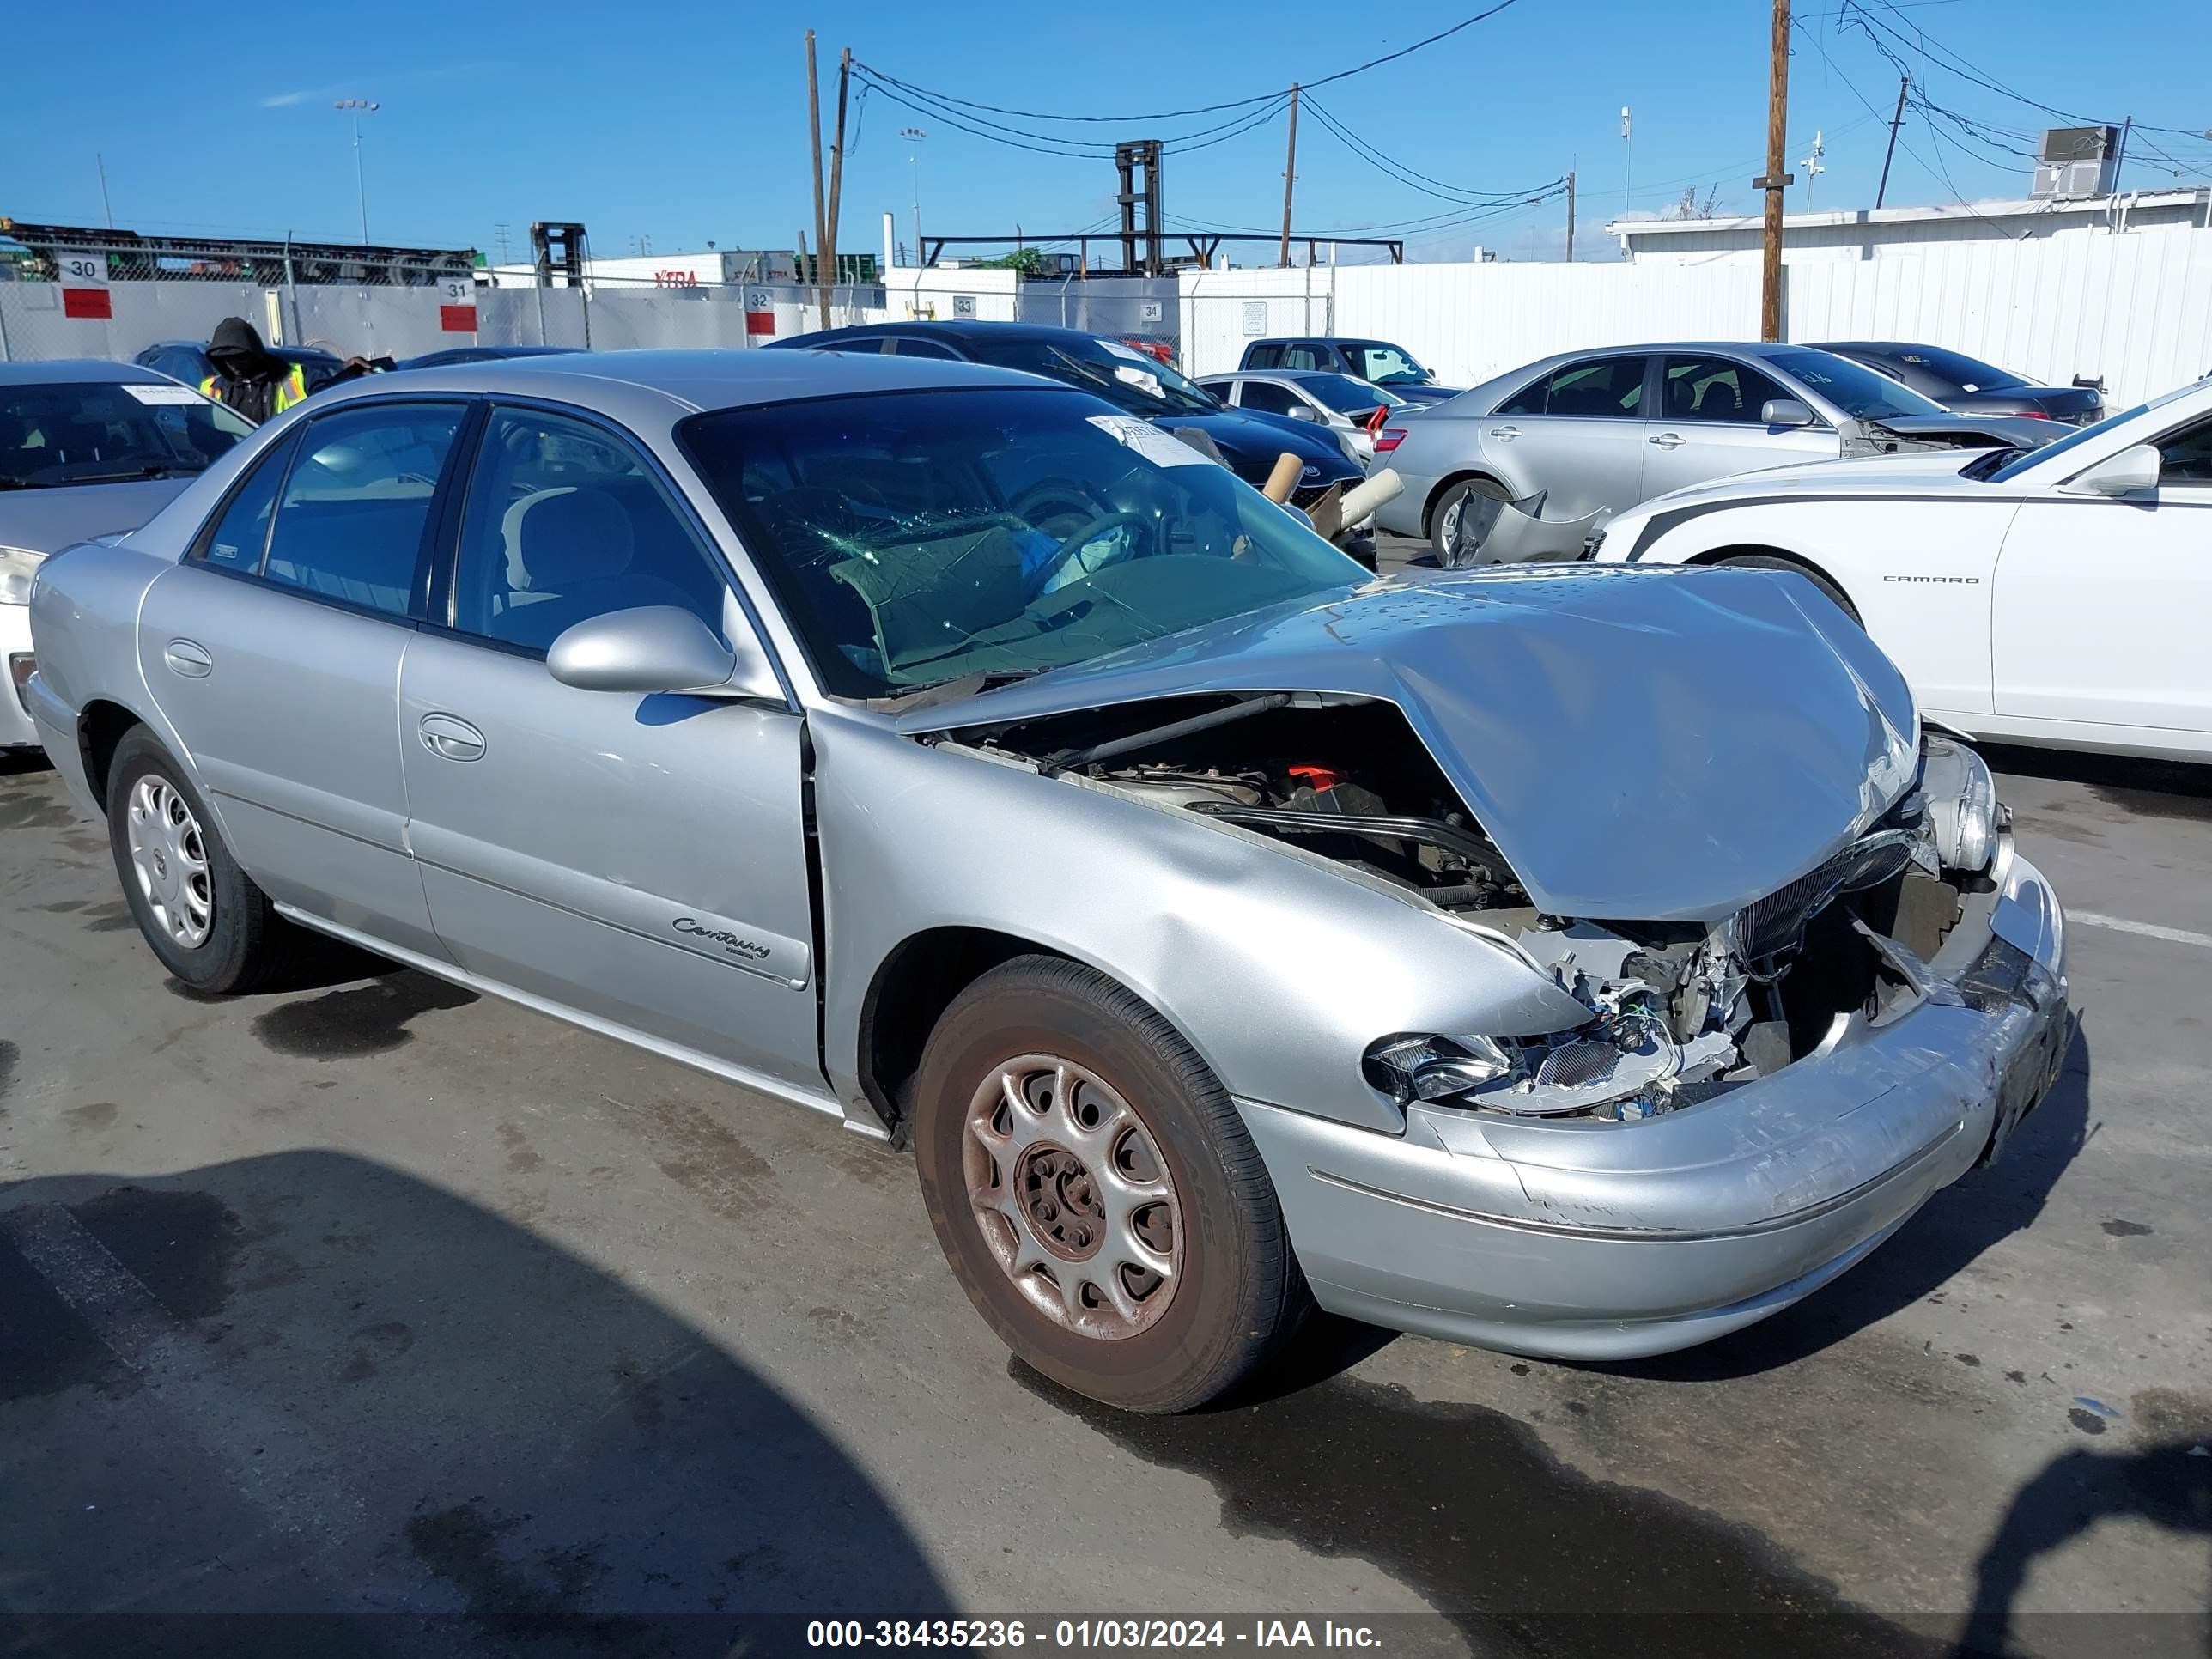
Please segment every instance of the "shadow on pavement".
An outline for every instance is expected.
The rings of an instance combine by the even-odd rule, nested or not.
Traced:
[[[1994,772],[2081,784],[2099,800],[2140,815],[2166,817],[2212,818],[2212,765],[1992,744],[1976,744]]]
[[[2212,1606],[2203,1620],[2179,1614],[2018,1615],[2014,1609],[2033,1563],[2110,1519],[2135,1516],[2171,1531],[2212,1539],[2212,1458],[2203,1440],[2191,1438],[2124,1454],[2075,1449],[2055,1458],[2017,1493],[1978,1565],[1974,1607],[1954,1652],[1954,1659],[2001,1659],[2015,1652],[2014,1639],[2026,1637],[2028,1648],[2041,1650],[2045,1626],[2073,1626],[2063,1632],[2066,1651],[2179,1654],[2183,1648],[2162,1639],[2169,1634],[2187,1641],[2184,1626],[2194,1626],[2201,1651],[2212,1656]]]
[[[1894,1236],[1862,1262],[1803,1302],[1734,1334],[1682,1352],[1639,1361],[1591,1365],[1588,1370],[1668,1381],[1705,1382],[1753,1375],[1795,1364],[1932,1294],[1998,1242],[2034,1223],[2060,1176],[2094,1132],[2090,1121],[2091,1061],[2087,1038],[2078,1029],[2059,1079],[2042,1103],[2023,1120],[1996,1160],[1938,1193]]]
[[[877,1487],[800,1407],[651,1297],[494,1213],[410,1176],[349,1155],[301,1152],[245,1160],[129,1185],[93,1174],[27,1181],[0,1192],[0,1653],[726,1653],[744,1616],[796,1615],[765,1650],[803,1648],[803,1620],[896,1608],[903,1619],[949,1616],[948,1600],[922,1550]]]

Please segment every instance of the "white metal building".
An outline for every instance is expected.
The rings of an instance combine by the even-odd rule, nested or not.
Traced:
[[[2212,228],[2212,187],[2080,198],[2051,197],[1948,205],[1787,214],[1784,219],[1784,257],[1793,263],[1820,259],[1858,260],[1929,252],[1931,245],[2036,241],[2100,234],[2167,233]],[[1758,216],[1711,220],[1614,221],[1607,228],[1620,240],[1625,258],[1636,264],[1706,266],[1759,261],[1763,224]]]

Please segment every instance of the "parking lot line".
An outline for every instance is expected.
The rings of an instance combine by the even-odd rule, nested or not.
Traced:
[[[2128,933],[2203,949],[2212,949],[2212,935],[2101,915],[2097,913],[2069,910],[2068,920],[2080,925]]]

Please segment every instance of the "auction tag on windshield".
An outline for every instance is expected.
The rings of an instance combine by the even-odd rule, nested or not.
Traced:
[[[1179,439],[1139,417],[1115,415],[1099,415],[1088,417],[1088,422],[1152,463],[1164,466],[1212,464],[1206,455]]]
[[[144,405],[194,405],[206,401],[197,391],[180,384],[153,384],[124,383],[121,389]]]

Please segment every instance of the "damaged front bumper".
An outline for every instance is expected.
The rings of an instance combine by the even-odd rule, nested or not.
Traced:
[[[1638,1123],[1528,1121],[1414,1103],[1398,1138],[1247,1099],[1238,1103],[1277,1188],[1302,1267],[1323,1308],[1387,1327],[1522,1353],[1569,1359],[1617,1360],[1671,1352],[1723,1335],[1790,1305],[1864,1258],[1934,1194],[2002,1149],[2011,1131],[2054,1084],[2070,1040],[2062,912],[2045,878],[2005,842],[1989,890],[1972,896],[1910,1008],[1878,1025],[1843,1019],[1816,1053],[1717,1097]]]

